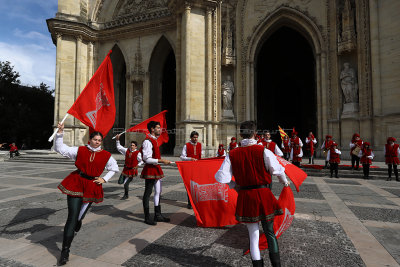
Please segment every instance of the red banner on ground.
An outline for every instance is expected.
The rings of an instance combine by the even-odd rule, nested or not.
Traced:
[[[101,132],[105,137],[114,124],[116,112],[114,99],[113,76],[113,71],[110,56],[111,51],[110,51],[88,83],[67,113],[71,114],[73,116],[89,127],[90,132],[97,131]]]
[[[238,223],[235,216],[237,197],[237,193],[234,189],[230,189],[227,184],[222,184],[216,181],[215,175],[225,158],[214,158],[212,159],[206,159],[195,161],[184,161],[176,162],[183,180],[197,220],[197,225],[203,227],[220,227],[228,225],[233,225]]]

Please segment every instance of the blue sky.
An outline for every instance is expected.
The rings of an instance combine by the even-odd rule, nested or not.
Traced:
[[[42,81],[54,89],[56,55],[56,47],[52,42],[51,37],[46,24],[46,19],[55,17],[58,5],[58,0],[0,0],[0,61],[10,61],[13,66],[15,71],[19,72],[21,83],[25,85],[33,85],[38,86]]]

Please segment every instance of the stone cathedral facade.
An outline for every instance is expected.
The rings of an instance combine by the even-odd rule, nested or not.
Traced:
[[[113,134],[128,128],[163,110],[168,110],[167,121],[171,141],[163,147],[164,153],[179,155],[192,130],[198,131],[208,157],[214,154],[220,143],[227,144],[232,136],[238,136],[237,128],[243,120],[256,120],[261,130],[276,130],[279,125],[286,129],[296,128],[303,140],[310,130],[314,132],[321,146],[325,134],[331,134],[344,152],[349,150],[351,135],[357,131],[364,140],[371,142],[379,158],[383,160],[383,147],[388,136],[400,137],[400,1],[394,0],[127,0],[59,0],[57,14],[46,22],[57,49],[55,123],[63,117],[109,51],[112,50],[115,95],[117,112],[114,127],[105,140],[105,148],[112,149],[115,145],[110,138]],[[70,116],[66,122],[65,141],[71,145],[81,145],[87,141],[87,129],[77,120]],[[141,134],[127,134],[125,141],[133,139],[142,140]],[[343,153],[344,159],[349,153]]]

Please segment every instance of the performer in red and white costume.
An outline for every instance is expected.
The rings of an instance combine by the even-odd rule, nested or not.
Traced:
[[[159,121],[150,121],[147,125],[148,130],[150,134],[148,134],[142,145],[142,154],[143,160],[145,164],[140,177],[145,179],[145,189],[143,197],[143,205],[145,217],[145,223],[151,225],[155,225],[159,222],[168,222],[171,220],[163,216],[161,212],[160,200],[160,196],[162,191],[162,185],[161,180],[164,176],[164,174],[159,163],[170,164],[169,160],[162,159],[158,144],[157,139],[161,134],[161,129]],[[152,191],[154,186],[154,210],[155,208],[154,220],[150,219],[149,206],[149,201]]]
[[[9,145],[10,149],[9,154],[10,152],[10,158],[13,158],[14,156],[18,156],[20,155],[17,147],[15,143],[13,143]]]
[[[363,145],[362,150],[360,150],[359,155],[361,163],[363,167],[364,179],[368,179],[369,177],[369,173],[370,165],[372,164],[372,160],[374,157],[374,153],[373,153],[371,148],[370,147],[370,143],[368,142],[364,142]]]
[[[268,149],[275,154],[281,157],[283,157],[283,153],[279,148],[279,147],[276,143],[271,140],[271,135],[269,131],[268,131],[264,134],[264,138],[259,142],[258,143],[259,145],[263,145],[264,147]]]
[[[202,149],[202,145],[198,140],[199,135],[197,131],[192,131],[190,135],[190,141],[185,144],[182,150],[182,152],[180,158],[184,161],[195,161],[201,159],[204,154],[204,150]],[[189,197],[187,197],[187,201],[188,201],[187,207],[188,209],[192,209],[191,203],[190,202]]]
[[[391,180],[392,166],[396,179],[396,181],[400,181],[399,179],[398,170],[398,166],[396,166],[400,164],[399,156],[400,158],[400,151],[399,144],[395,144],[396,140],[394,137],[389,137],[387,140],[387,144],[385,144],[384,151],[385,157],[385,161],[388,166],[388,175],[389,175],[387,180],[389,181]]]
[[[216,157],[222,157],[226,156],[226,152],[224,148],[224,145],[222,144],[220,144],[218,149],[217,152]]]
[[[259,222],[260,220],[265,234],[266,234],[269,247],[269,254],[272,266],[280,266],[280,261],[279,250],[277,240],[273,230],[273,223],[275,215],[281,215],[282,211],[275,197],[268,186],[272,183],[271,175],[277,176],[281,183],[288,187],[289,184],[284,173],[285,169],[278,162],[275,155],[269,150],[261,146],[257,145],[257,140],[255,140],[256,126],[255,122],[249,121],[241,123],[240,130],[240,135],[244,138],[241,142],[242,146],[230,152],[225,158],[215,177],[218,182],[229,184],[229,188],[240,188],[238,193],[236,213],[236,218],[239,222],[246,223],[249,234],[250,242],[250,250],[253,266],[263,266],[259,248]],[[236,183],[232,180],[232,176],[235,177]]]
[[[234,149],[238,147],[238,145],[236,141],[236,138],[234,137],[232,137],[228,147],[228,152],[229,152]]]
[[[361,139],[359,134],[358,133],[354,133],[351,141],[349,145],[350,147],[351,162],[352,168],[358,170],[359,166],[359,163],[360,159],[358,155],[360,150],[361,150],[363,142]]]
[[[64,228],[63,241],[61,255],[58,261],[58,265],[64,265],[69,259],[69,250],[74,236],[74,232],[78,232],[81,227],[83,219],[88,209],[93,202],[98,203],[103,202],[103,191],[102,184],[107,182],[119,169],[116,161],[109,152],[102,150],[101,145],[103,138],[102,134],[98,132],[94,132],[90,134],[89,144],[85,146],[75,147],[69,147],[63,143],[63,133],[64,125],[59,123],[58,126],[58,132],[56,136],[54,150],[63,156],[75,160],[76,171],[71,172],[58,186],[58,190],[67,195],[68,211],[68,218]],[[102,179],[100,176],[103,172],[105,168],[109,171]]]
[[[327,154],[327,161],[329,161],[330,167],[330,176],[332,179],[333,175],[334,170],[335,172],[335,177],[338,178],[338,166],[340,162],[340,157],[341,151],[337,149],[337,145],[338,146],[335,142],[332,142],[332,143],[329,150]]]
[[[129,185],[133,178],[137,176],[138,174],[138,166],[141,166],[143,163],[141,154],[139,150],[137,150],[137,143],[136,141],[132,141],[129,148],[124,148],[126,147],[121,146],[120,141],[119,142],[120,135],[116,135],[116,145],[117,149],[121,154],[125,155],[125,161],[124,168],[121,174],[124,178],[124,195],[121,199],[125,200],[129,198]]]
[[[297,135],[298,134],[296,131],[292,131],[292,136],[289,142],[289,145],[291,149],[290,155],[290,159],[294,165],[300,167],[300,162],[302,161],[303,153],[302,149],[303,145],[302,141],[301,140]]]
[[[282,141],[281,146],[284,156],[285,161],[286,160],[289,160],[290,156],[290,152],[291,150],[289,144],[290,141],[288,136],[286,135],[285,135]]]
[[[328,151],[329,151],[330,147],[333,142],[332,137],[331,135],[326,135],[325,138],[324,142],[322,144],[321,149],[323,150],[323,154],[325,158],[326,159]],[[327,160],[325,160],[325,164],[324,168],[327,168],[328,166],[329,161]]]
[[[317,142],[317,141],[312,132],[309,132],[308,138],[307,136],[306,138],[307,150],[308,150],[310,154],[309,153],[310,157],[309,160],[309,164],[314,164],[314,159],[315,145]]]

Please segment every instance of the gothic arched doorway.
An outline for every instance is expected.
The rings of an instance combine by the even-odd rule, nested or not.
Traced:
[[[277,130],[279,124],[280,127],[289,128],[295,127],[302,139],[312,130],[315,135],[317,132],[317,99],[315,69],[315,60],[312,47],[305,37],[297,31],[291,28],[285,26],[278,29],[262,42],[258,45],[255,61],[255,96],[257,121],[259,129]]]
[[[167,128],[169,131],[169,141],[167,144],[163,144],[160,149],[162,154],[173,154],[176,140],[176,136],[174,131],[171,130],[175,129],[176,117],[176,64],[174,51],[167,39],[163,35],[160,39],[154,49],[151,57],[149,69],[150,73],[150,100],[149,115],[151,116],[155,115],[163,110],[169,110],[166,114]]]

